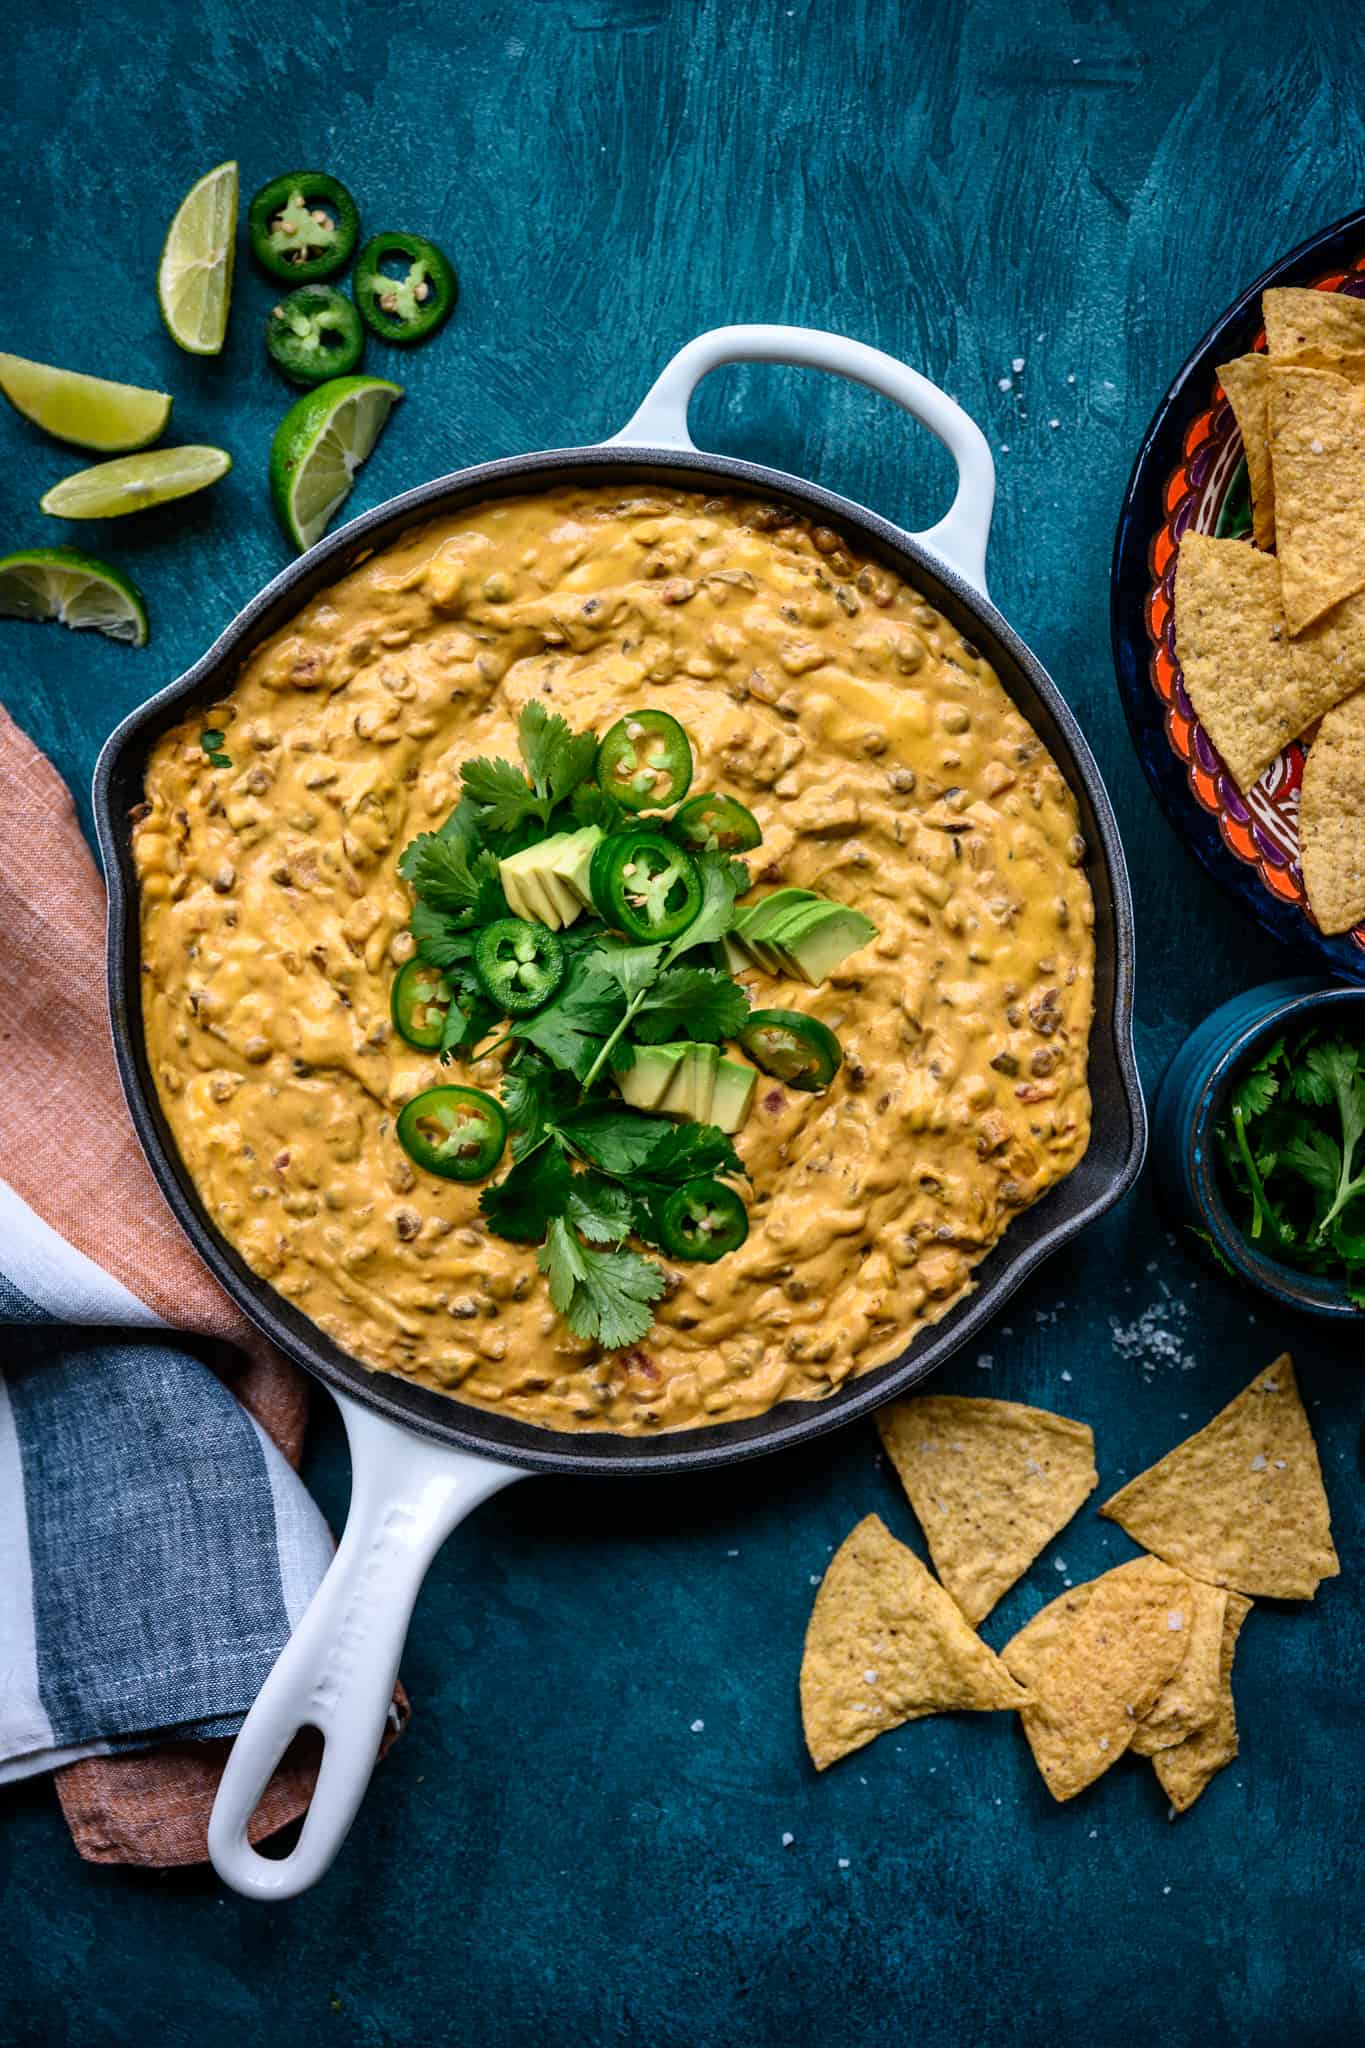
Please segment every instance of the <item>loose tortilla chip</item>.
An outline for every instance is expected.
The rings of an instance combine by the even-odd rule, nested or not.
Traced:
[[[1134,1733],[1132,1748],[1136,1754],[1153,1755],[1182,1741],[1211,1722],[1217,1710],[1220,1686],[1220,1659],[1227,1603],[1230,1596],[1223,1588],[1192,1580],[1194,1611],[1188,1649],[1179,1669],[1161,1690],[1153,1706]]]
[[[1316,715],[1292,666],[1276,561],[1243,541],[1218,539],[1191,531],[1180,544],[1174,600],[1176,647],[1187,693],[1206,731],[1241,790],[1249,789],[1290,740]]]
[[[1309,904],[1322,932],[1346,932],[1365,920],[1365,689],[1328,711],[1311,746],[1304,771],[1299,810],[1300,862]],[[1365,648],[1365,600],[1352,600],[1362,611],[1359,630]]]
[[[1365,301],[1343,294],[1309,288],[1273,288],[1262,294],[1262,310],[1269,352],[1276,356],[1310,348],[1341,352],[1365,351]]]
[[[1014,1709],[1028,1698],[993,1653],[968,1626],[957,1606],[911,1551],[897,1541],[874,1514],[856,1525],[827,1567],[808,1625],[800,1679],[802,1715],[808,1749],[819,1770],[891,1728],[940,1711]]]
[[[1268,429],[1267,375],[1270,359],[1263,353],[1251,353],[1218,367],[1217,375],[1238,423],[1247,463],[1252,503],[1254,540],[1259,549],[1272,549],[1275,538],[1274,493]]]
[[[1047,1786],[1059,1803],[1074,1796],[1106,1771],[1128,1749],[1137,1727],[1188,1654],[1195,1608],[1194,1585],[1184,1573],[1149,1556],[1126,1563],[1052,1601],[1006,1645],[1000,1656],[1009,1671],[1028,1688],[1029,1699],[1020,1711],[1021,1721]]]
[[[1311,1600],[1321,1579],[1337,1575],[1340,1568],[1330,1535],[1330,1516],[1314,1441],[1297,1388],[1292,1361],[1286,1352],[1197,1433],[1130,1482],[1101,1507],[1100,1514],[1116,1522],[1143,1547],[1194,1576],[1252,1596]]]
[[[1220,1646],[1220,1679],[1216,1712],[1210,1722],[1177,1745],[1157,1753],[1153,1760],[1156,1774],[1176,1811],[1183,1812],[1195,1802],[1215,1774],[1238,1755],[1239,1745],[1231,1683],[1231,1675],[1240,1628],[1253,1603],[1234,1592],[1228,1595]]]
[[[977,1625],[1097,1486],[1093,1434],[1088,1426],[1029,1406],[993,1399],[925,1395],[893,1404],[876,1417],[879,1431],[925,1534],[936,1571],[970,1623]]]
[[[1365,388],[1334,372],[1271,362],[1267,372],[1269,442],[1272,462],[1276,536],[1284,610],[1291,633],[1300,633],[1333,607],[1365,586]]]

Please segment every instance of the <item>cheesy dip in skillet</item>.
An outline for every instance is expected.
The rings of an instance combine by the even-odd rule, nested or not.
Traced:
[[[227,699],[170,730],[151,755],[133,843],[141,888],[145,1035],[164,1114],[210,1217],[251,1267],[358,1360],[542,1426],[644,1432],[757,1414],[786,1397],[812,1398],[898,1353],[970,1287],[972,1270],[1017,1214],[1075,1166],[1088,1144],[1093,912],[1074,800],[1057,767],[981,655],[909,585],[784,508],[680,492],[582,488],[494,502],[412,532],[315,600],[248,660]],[[795,946],[726,949],[754,1008],[801,1012],[836,1057],[801,1087],[744,1040],[720,1050],[739,1076],[730,1127],[748,1182],[726,1172],[747,1213],[723,1258],[663,1231],[648,1334],[616,1349],[577,1331],[551,1259],[490,1226],[486,1180],[443,1178],[437,1126],[416,1146],[397,1129],[405,1104],[453,1084],[510,1100],[505,1069],[522,1048],[502,1024],[451,1063],[401,1035],[395,981],[417,952],[405,846],[450,819],[471,761],[517,763],[530,704],[588,735],[682,727],[692,784],[758,824],[736,919],[784,889],[846,933],[815,970]],[[533,987],[552,942],[535,938],[497,970]],[[557,946],[582,977],[586,928],[564,912]],[[604,1063],[595,1090],[642,1088],[653,1053],[635,1080]],[[587,1219],[572,1259],[622,1235]],[[506,905],[535,924],[534,894],[508,883]],[[669,797],[667,769],[642,769],[659,805]],[[694,1211],[696,1229],[727,1228],[727,1213]],[[685,956],[718,983],[712,947]]]

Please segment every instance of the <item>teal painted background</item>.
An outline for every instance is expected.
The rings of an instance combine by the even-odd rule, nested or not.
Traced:
[[[2,345],[173,388],[178,437],[223,442],[238,466],[213,494],[82,538],[132,569],[149,594],[154,641],[144,654],[18,625],[2,629],[0,693],[84,797],[98,743],[120,715],[191,660],[286,557],[265,502],[265,450],[284,399],[261,354],[270,287],[243,263],[224,359],[183,358],[160,331],[151,284],[166,217],[195,174],[236,154],[246,190],[301,161],[333,168],[355,188],[367,222],[434,232],[461,268],[463,301],[443,339],[396,369],[409,391],[352,501],[357,509],[459,464],[615,431],[670,351],[700,329],[736,319],[808,321],[879,343],[937,378],[980,418],[1000,456],[993,590],[1079,710],[1109,780],[1129,848],[1139,912],[1138,1046],[1149,1085],[1191,1025],[1227,992],[1284,971],[1288,958],[1233,913],[1176,844],[1129,755],[1106,645],[1108,549],[1134,446],[1169,376],[1213,315],[1276,254],[1361,201],[1365,152],[1355,0],[1189,6],[1170,0],[935,0],[698,0],[346,0],[295,13],[255,0],[113,0],[80,14],[1,3],[10,90],[0,145],[8,203]],[[1146,1767],[1122,1765],[1071,1806],[1055,1809],[1007,1716],[932,1720],[891,1735],[818,1781],[802,1757],[794,1687],[813,1574],[864,1511],[919,1540],[866,1427],[702,1484],[528,1484],[486,1507],[437,1561],[403,1667],[416,1709],[328,1883],[287,1908],[251,1908],[204,1875],[129,1874],[80,1866],[44,1784],[0,1799],[0,2037],[16,2046],[273,2042],[718,2048],[861,2044],[1342,2043],[1363,2040],[1361,1380],[1343,1342],[1260,1309],[1171,1244],[1142,1188],[1044,1271],[939,1386],[1052,1403],[1095,1424],[1105,1489],[1161,1453],[1292,1343],[1320,1439],[1345,1573],[1309,1608],[1257,1609],[1236,1668],[1243,1758],[1174,1826]],[[877,400],[810,374],[729,370],[709,382],[694,418],[700,443],[789,466],[920,525],[942,504],[948,477],[926,438]],[[50,533],[35,501],[77,458],[0,418],[0,529],[8,546]],[[1084,1513],[986,1625],[996,1644],[1060,1586],[1130,1554],[1126,1538]],[[335,1519],[348,1485],[341,1436],[321,1397],[308,1474]]]

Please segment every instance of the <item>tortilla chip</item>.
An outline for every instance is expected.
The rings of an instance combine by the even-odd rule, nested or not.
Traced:
[[[1273,363],[1268,368],[1268,430],[1273,472],[1276,534],[1284,610],[1291,632],[1297,634],[1365,585],[1365,388],[1331,371]]]
[[[1275,559],[1242,541],[1217,539],[1191,531],[1180,543],[1175,590],[1175,636],[1186,692],[1207,733],[1241,790],[1248,790],[1310,719],[1291,662],[1289,640],[1281,604],[1279,571]]]
[[[1251,353],[1218,367],[1217,375],[1237,421],[1247,463],[1253,514],[1253,531],[1257,548],[1272,549],[1275,539],[1274,494],[1268,428],[1267,377],[1269,358],[1263,353]]]
[[[1194,1587],[1186,1574],[1148,1556],[1126,1563],[1050,1602],[1006,1645],[1000,1656],[1009,1671],[1029,1689],[1019,1716],[1047,1786],[1059,1803],[1074,1796],[1106,1771],[1129,1747],[1137,1727],[1188,1654],[1195,1609]]]
[[[1227,1598],[1220,1648],[1220,1677],[1217,1707],[1213,1720],[1175,1746],[1158,1752],[1153,1760],[1157,1776],[1175,1809],[1181,1813],[1194,1803],[1213,1776],[1236,1757],[1239,1747],[1231,1682],[1231,1674],[1239,1631],[1253,1603],[1233,1592]]]
[[[1145,1548],[1194,1576],[1252,1596],[1311,1600],[1322,1578],[1338,1575],[1339,1563],[1330,1536],[1330,1516],[1314,1440],[1297,1389],[1292,1360],[1286,1352],[1198,1432],[1120,1490],[1099,1509]]]
[[[911,1551],[897,1541],[874,1514],[856,1525],[827,1567],[808,1625],[800,1679],[801,1707],[807,1744],[817,1770],[861,1747],[886,1730],[939,1711],[1014,1709],[1027,1699],[992,1651],[969,1627],[957,1606]]]
[[[1365,921],[1365,693],[1364,689],[1326,713],[1309,752],[1304,770],[1299,809],[1300,864],[1310,906],[1323,933],[1346,932]],[[1353,600],[1345,609],[1359,608],[1362,616],[1357,627],[1365,648],[1365,600]]]
[[[876,1417],[881,1437],[925,1533],[935,1570],[971,1624],[978,1624],[1078,1509],[1098,1483],[1090,1427],[1036,1408],[996,1399],[926,1395],[892,1404]]]
[[[1262,294],[1262,312],[1270,354],[1279,355],[1310,348],[1341,352],[1365,351],[1365,301],[1345,294],[1308,288],[1272,288]]]
[[[1192,1580],[1194,1613],[1188,1649],[1179,1669],[1162,1689],[1148,1714],[1134,1733],[1132,1748],[1137,1755],[1152,1755],[1179,1743],[1211,1722],[1217,1710],[1220,1685],[1220,1659],[1227,1602],[1230,1597],[1223,1588]]]

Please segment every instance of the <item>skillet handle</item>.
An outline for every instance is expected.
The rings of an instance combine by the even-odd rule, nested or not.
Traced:
[[[869,387],[894,401],[930,430],[947,447],[958,467],[958,488],[948,513],[934,527],[908,535],[916,544],[932,552],[983,597],[987,597],[985,561],[995,494],[995,469],[989,446],[979,426],[955,401],[921,374],[881,350],[827,331],[765,324],[728,326],[704,333],[683,347],[666,366],[627,425],[605,445],[694,449],[687,426],[690,403],[699,381],[716,368],[733,362],[764,361],[823,369]]]
[[[482,1501],[526,1473],[418,1437],[338,1395],[353,1458],[352,1497],[337,1556],[258,1695],[231,1750],[209,1822],[209,1858],[222,1881],[246,1897],[270,1901],[292,1897],[315,1883],[328,1869],[350,1829],[377,1759],[409,1620],[426,1570],[447,1534]],[[304,1727],[316,1727],[325,1739],[318,1782],[296,1846],[280,1860],[263,1856],[248,1842],[248,1823],[289,1742]]]

